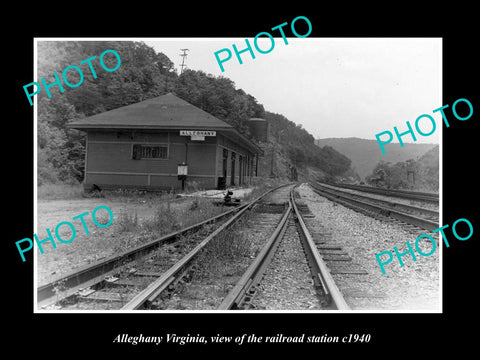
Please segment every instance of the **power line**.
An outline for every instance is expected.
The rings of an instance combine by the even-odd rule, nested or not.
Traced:
[[[179,50],[184,51],[182,52],[184,53],[179,55],[182,57],[182,64],[180,65],[181,69],[180,76],[183,72],[184,67],[186,67],[185,62],[185,58],[189,55],[185,52],[189,51],[189,49],[181,49]]]

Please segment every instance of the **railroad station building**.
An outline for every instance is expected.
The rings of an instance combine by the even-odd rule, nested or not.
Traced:
[[[84,185],[86,189],[97,187],[101,189],[122,188],[133,188],[155,190],[181,189],[183,185],[195,182],[200,188],[210,189],[249,184],[257,172],[258,157],[262,154],[261,147],[237,131],[232,126],[170,93],[164,95],[74,121],[69,123],[68,127],[86,132],[86,147]]]

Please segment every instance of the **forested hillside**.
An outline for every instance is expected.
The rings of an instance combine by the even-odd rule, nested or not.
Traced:
[[[236,87],[229,78],[212,76],[201,71],[186,70],[179,77],[172,62],[165,54],[156,51],[142,42],[122,41],[38,41],[38,79],[34,80],[38,82],[44,77],[47,83],[53,83],[55,71],[60,77],[66,66],[75,65],[81,67],[84,74],[83,82],[76,88],[64,87],[65,91],[61,94],[57,86],[51,86],[52,97],[48,98],[44,90],[38,95],[38,183],[73,182],[81,182],[83,178],[85,146],[85,133],[76,130],[66,129],[65,124],[71,120],[89,116],[171,92],[183,99],[221,119],[232,125],[242,133],[249,137],[247,120],[252,117],[266,118],[270,121],[272,139],[291,164],[301,168],[308,166],[316,168],[329,175],[339,175],[350,168],[350,160],[330,147],[320,148],[314,145],[314,138],[305,130],[282,115],[269,112],[251,95]],[[109,49],[115,50],[121,56],[121,66],[113,72],[104,71],[98,61],[100,54]],[[95,55],[98,57],[92,61],[97,78],[93,77],[86,63],[80,66],[80,62]],[[80,79],[77,72],[71,70],[68,75],[69,83],[76,84]],[[105,64],[112,69],[115,65],[115,59],[105,57]]]
[[[408,143],[401,147],[399,143],[391,143],[386,146],[386,154],[383,155],[376,140],[371,140],[356,138],[334,138],[318,139],[314,142],[319,146],[330,146],[351,159],[352,165],[352,169],[359,175],[361,180],[364,180],[366,176],[370,175],[378,163],[382,161],[388,163],[392,163],[403,162],[409,159],[417,159],[428,151],[436,146],[435,144],[426,144]]]
[[[71,120],[88,116],[164,94],[175,89],[178,77],[173,70],[173,63],[163,54],[158,54],[151,48],[142,43],[135,42],[85,41],[52,41],[46,42],[38,41],[38,83],[43,76],[47,83],[53,83],[55,71],[60,77],[66,67],[72,65],[78,66],[81,61],[96,55],[96,61],[92,61],[98,78],[93,78],[86,64],[82,66],[84,73],[83,83],[77,88],[65,87],[64,93],[60,93],[58,86],[51,87],[52,98],[48,98],[44,90],[38,95],[38,182],[77,182],[83,180],[85,144],[85,134],[79,131],[66,129],[65,124]],[[113,49],[121,55],[121,66],[115,72],[105,72],[98,63],[99,54],[108,49]],[[73,77],[78,73],[71,71],[68,79],[73,85],[80,80]]]
[[[437,145],[422,156],[418,160],[410,159],[406,161],[394,163],[384,162],[379,162],[370,175],[366,177],[366,182],[371,185],[396,189],[408,189],[422,191],[439,192],[439,146]]]
[[[296,124],[280,114],[273,113],[266,111],[265,118],[269,121],[271,134],[285,151],[288,157],[294,166],[301,168],[307,166],[315,167],[332,176],[341,174],[349,170],[351,162],[348,158],[329,146],[325,146],[321,148],[315,145],[315,140],[312,135],[302,128],[301,124]]]

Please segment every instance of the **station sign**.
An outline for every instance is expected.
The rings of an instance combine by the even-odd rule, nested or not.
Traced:
[[[180,136],[190,136],[191,141],[192,140],[201,141],[205,140],[205,136],[216,136],[216,131],[200,130],[180,130]]]

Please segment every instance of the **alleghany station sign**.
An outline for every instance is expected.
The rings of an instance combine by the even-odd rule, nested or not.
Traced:
[[[205,140],[205,136],[216,136],[216,131],[198,130],[180,130],[180,136],[190,136],[191,140]]]

